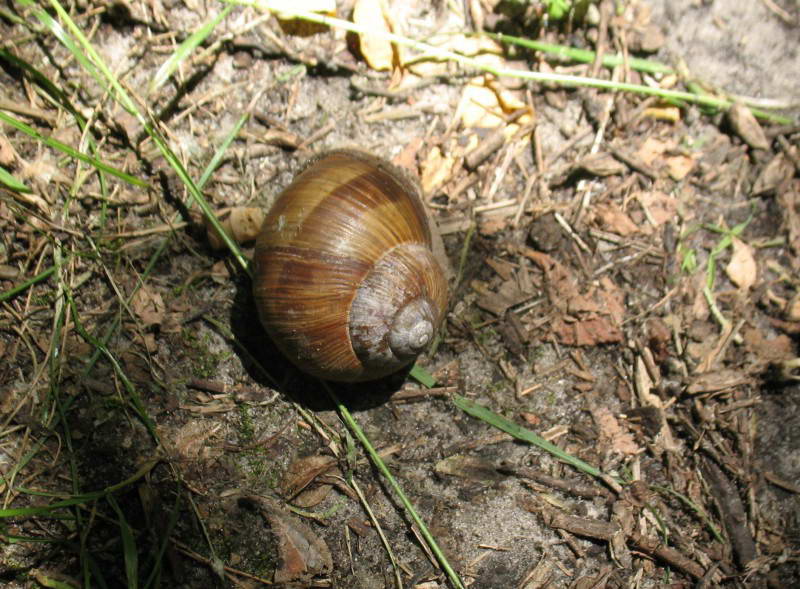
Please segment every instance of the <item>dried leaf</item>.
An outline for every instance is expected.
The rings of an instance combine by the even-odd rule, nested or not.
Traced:
[[[767,165],[762,170],[755,182],[753,188],[753,195],[757,196],[774,193],[779,186],[786,182],[792,177],[794,170],[792,165],[782,152],[774,156]]]
[[[164,319],[166,307],[160,294],[143,285],[137,290],[132,299],[131,304],[132,309],[145,326],[149,327],[155,325],[160,325]]]
[[[425,194],[430,194],[442,185],[450,178],[455,162],[455,158],[451,155],[444,155],[439,147],[435,147],[429,151],[425,160],[421,165],[421,185],[422,189]]]
[[[518,131],[520,126],[530,124],[533,120],[533,112],[522,115],[515,124],[507,125],[504,116],[528,106],[517,93],[506,88],[485,77],[481,76],[472,80],[464,89],[457,110],[456,116],[465,128],[491,129],[505,127],[504,134],[508,138]]]
[[[677,155],[675,156],[667,157],[666,160],[668,172],[671,178],[676,181],[679,181],[685,178],[693,168],[695,161],[693,157],[682,155]]]
[[[651,136],[646,139],[636,153],[637,158],[643,163],[649,167],[666,152],[671,146],[671,144],[655,138]]]
[[[780,334],[768,340],[761,329],[753,328],[743,329],[743,337],[745,345],[749,351],[757,357],[759,361],[767,363],[778,363],[795,357],[793,342],[786,334]]]
[[[610,446],[612,451],[623,455],[632,456],[642,452],[642,448],[637,445],[632,434],[624,430],[609,409],[605,407],[598,407],[592,411],[593,418],[599,430],[600,435]]]
[[[625,316],[625,294],[607,275],[600,279],[600,288],[597,294],[603,304],[602,307],[604,313],[608,314],[613,318],[617,325],[621,326]]]
[[[637,198],[641,204],[647,211],[648,217],[656,227],[658,227],[670,220],[674,219],[677,213],[678,205],[676,198],[659,191],[650,191],[637,193]]]
[[[750,146],[755,149],[761,149],[765,150],[769,149],[770,144],[762,128],[750,110],[740,103],[736,103],[728,110],[728,118],[734,131]]]
[[[506,478],[496,470],[495,465],[484,459],[478,457],[459,455],[455,455],[446,458],[437,463],[435,467],[435,471],[440,474],[455,476],[475,481],[482,481],[497,482]]]
[[[556,319],[553,323],[552,330],[560,343],[573,346],[591,346],[608,343],[617,343],[622,341],[623,333],[612,321],[610,317],[596,317],[570,323],[561,318]]]
[[[182,460],[208,460],[221,454],[221,450],[212,446],[207,446],[205,442],[219,432],[222,427],[220,423],[213,425],[212,421],[205,419],[192,419],[186,423],[177,431],[164,428],[159,428],[161,436],[169,453]]]
[[[273,583],[309,582],[315,576],[329,573],[333,567],[331,553],[325,542],[310,528],[275,502],[264,497],[248,497],[243,500],[256,504],[267,520],[278,545],[278,554],[281,562],[274,574]]]
[[[283,495],[289,500],[308,486],[315,478],[328,471],[336,465],[336,459],[330,456],[318,455],[313,455],[295,460],[289,467],[284,476],[280,486]]]
[[[619,161],[611,154],[607,152],[600,152],[586,156],[577,163],[575,167],[584,171],[593,176],[604,177],[615,175],[624,174],[627,170],[626,166]]]
[[[726,268],[726,272],[729,278],[736,286],[745,291],[752,287],[756,280],[757,274],[757,266],[751,247],[737,238],[733,238],[732,243],[733,252],[730,260]]]
[[[613,204],[605,204],[596,206],[596,215],[603,225],[603,227],[609,231],[624,237],[639,232],[639,227],[632,221],[628,215],[617,206]]]
[[[4,134],[0,133],[0,166],[8,168],[13,166],[17,158],[17,154],[13,147]]]
[[[323,484],[303,491],[293,498],[292,504],[297,507],[304,509],[309,509],[318,505],[327,498],[334,486],[330,484]]]
[[[394,50],[392,44],[381,36],[370,34],[359,34],[359,47],[362,55],[370,67],[378,71],[391,70],[394,60]],[[353,22],[371,31],[388,33],[392,32],[387,17],[387,8],[383,0],[356,0],[353,12]]]

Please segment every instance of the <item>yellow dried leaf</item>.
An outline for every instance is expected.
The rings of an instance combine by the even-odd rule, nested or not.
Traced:
[[[453,166],[455,162],[454,158],[450,155],[445,156],[440,149],[437,147],[430,150],[426,159],[421,166],[421,185],[424,193],[429,194],[444,183],[451,175]]]
[[[743,290],[748,290],[755,282],[757,275],[757,266],[751,247],[737,238],[733,238],[732,246],[733,252],[730,261],[726,267],[726,272],[730,280],[738,287]]]
[[[392,68],[394,52],[391,42],[380,36],[372,34],[360,34],[359,39],[359,45],[361,53],[369,66],[378,71],[388,70]],[[385,3],[381,0],[356,0],[353,12],[353,22],[371,31],[388,33],[392,32],[386,17],[387,12]]]
[[[276,11],[276,15],[281,28],[286,34],[305,37],[327,30],[328,26],[321,24],[293,17],[294,11],[314,12],[332,16],[336,16],[336,5],[335,0],[269,0],[268,4],[271,9]]]
[[[680,119],[680,109],[677,107],[669,106],[667,107],[654,107],[645,109],[643,116],[659,120],[663,120],[671,122],[678,122]]]
[[[493,82],[488,82],[481,76],[475,79],[465,87],[457,111],[457,116],[465,128],[496,128],[506,124],[503,115],[511,113],[527,106],[516,93]],[[519,118],[516,124],[507,126],[512,135],[519,126],[530,123],[532,119],[532,112]]]

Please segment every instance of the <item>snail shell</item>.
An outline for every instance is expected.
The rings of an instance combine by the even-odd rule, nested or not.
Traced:
[[[310,165],[280,194],[267,215],[258,238],[254,258],[254,295],[262,324],[276,345],[301,370],[327,380],[355,382],[380,378],[408,365],[431,342],[444,316],[447,296],[446,276],[433,254],[431,228],[416,184],[391,165],[367,154],[349,150],[338,150],[325,154]]]

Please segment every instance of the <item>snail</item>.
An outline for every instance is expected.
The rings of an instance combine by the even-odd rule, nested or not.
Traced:
[[[256,243],[253,264],[253,292],[261,323],[277,347],[302,371],[326,380],[348,382],[372,380],[394,373],[412,362],[432,340],[444,316],[447,300],[447,284],[444,270],[433,251],[433,233],[416,183],[394,166],[371,155],[353,150],[334,150],[314,159],[278,197],[266,216]]]

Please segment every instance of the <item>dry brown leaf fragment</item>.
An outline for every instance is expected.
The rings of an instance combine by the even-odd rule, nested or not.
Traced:
[[[762,330],[755,328],[744,329],[742,334],[745,345],[748,350],[757,357],[759,361],[767,363],[776,363],[790,359],[795,356],[794,346],[791,339],[786,334],[780,334],[771,339],[767,339]]]
[[[327,498],[333,488],[333,485],[326,483],[305,490],[296,495],[292,501],[293,505],[302,509],[310,509],[318,505]]]
[[[636,157],[645,165],[650,166],[668,150],[672,147],[672,144],[656,138],[654,137],[648,137],[636,152]]]
[[[766,166],[762,170],[754,183],[752,192],[754,197],[773,193],[782,185],[792,178],[794,171],[793,166],[783,153],[779,153],[774,156]]]
[[[15,163],[18,156],[16,152],[11,144],[4,134],[0,133],[0,166],[11,168]]]
[[[192,419],[184,424],[178,431],[159,428],[160,438],[164,440],[167,451],[173,456],[181,460],[188,460],[209,459],[221,454],[221,450],[212,446],[207,446],[206,442],[218,433],[222,426],[218,424],[212,426],[213,422],[205,419]]]
[[[498,472],[494,464],[486,460],[479,457],[460,455],[454,455],[443,459],[436,464],[435,471],[440,474],[455,476],[475,481],[482,481],[497,482],[505,479],[506,477]]]
[[[281,507],[278,503],[267,498],[254,496],[243,499],[247,502],[256,505],[267,520],[278,545],[279,566],[275,569],[273,583],[309,582],[315,576],[327,574],[332,570],[333,566],[331,553],[325,542],[307,525]]]
[[[163,299],[160,294],[143,284],[132,297],[131,306],[133,311],[146,327],[160,325],[164,320],[166,309]]]
[[[534,121],[534,114],[531,110],[519,117],[515,123],[510,125],[506,124],[505,116],[528,107],[518,92],[507,89],[487,77],[481,76],[472,80],[464,88],[456,113],[455,118],[459,120],[464,128],[470,129],[474,128],[485,129],[504,128],[504,135],[511,138],[521,126],[528,125]]]
[[[616,205],[609,203],[610,204],[596,205],[595,210],[598,219],[606,230],[621,236],[625,237],[639,232],[639,227],[631,220],[629,216]]]
[[[676,155],[665,158],[669,175],[673,180],[678,181],[682,180],[691,172],[694,167],[695,161],[693,157],[686,155]]]
[[[383,71],[391,69],[394,62],[394,49],[392,43],[379,34],[360,33],[359,38],[359,47],[362,55],[370,67],[378,71]],[[388,8],[383,0],[356,0],[353,10],[353,22],[367,30],[377,33],[392,33],[388,17]]]
[[[478,225],[478,229],[481,235],[486,236],[494,235],[508,228],[509,222],[508,217],[496,216],[482,216],[479,220]]]
[[[593,176],[604,177],[623,174],[627,171],[627,167],[608,152],[598,152],[587,156],[581,159],[575,166],[576,169],[583,170]]]
[[[290,499],[306,488],[314,479],[328,471],[336,465],[336,459],[330,456],[318,455],[311,455],[296,460],[290,465],[283,478],[280,486],[283,496]]]
[[[641,453],[642,449],[634,440],[633,435],[629,432],[624,430],[617,419],[607,407],[597,407],[592,412],[593,418],[599,430],[600,435],[609,445],[611,450],[616,453],[624,455],[631,456]]]
[[[561,344],[581,347],[609,343],[617,343],[622,341],[623,335],[621,330],[615,325],[609,317],[598,316],[570,323],[561,318],[556,319],[552,326],[552,331]]]
[[[428,153],[427,157],[421,164],[421,185],[422,189],[425,194],[431,194],[448,180],[451,176],[455,162],[455,158],[449,154],[445,155],[439,147],[434,147]]]
[[[678,204],[676,198],[660,191],[650,191],[646,192],[641,192],[636,195],[640,203],[647,211],[648,219],[657,227],[675,218],[678,208]]]
[[[741,138],[746,143],[754,149],[760,149],[765,150],[769,149],[770,144],[763,129],[749,109],[740,103],[734,103],[728,111],[728,119],[733,129]]]
[[[607,275],[600,279],[600,288],[597,294],[603,305],[603,312],[610,315],[613,318],[617,325],[621,326],[625,316],[625,294]]]
[[[51,196],[51,203],[52,199],[53,191],[46,189],[52,181],[64,185],[69,185],[71,181],[58,167],[53,157],[48,153],[43,153],[35,160],[31,162],[26,162],[21,166],[20,177],[23,180],[30,178],[39,188],[41,193],[46,197]]]
[[[757,264],[753,254],[753,248],[737,238],[732,238],[732,245],[733,252],[730,260],[726,268],[726,272],[731,282],[743,291],[749,290],[755,283],[757,276]]]

